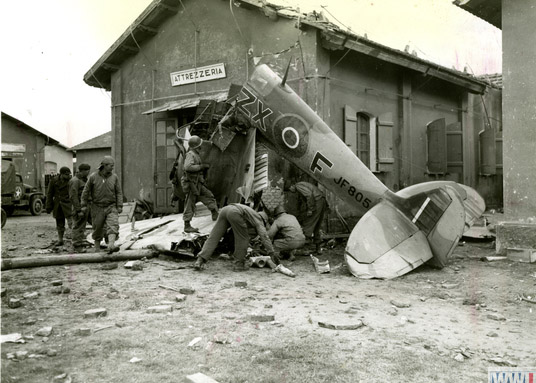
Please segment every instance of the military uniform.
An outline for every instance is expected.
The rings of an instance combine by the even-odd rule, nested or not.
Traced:
[[[52,212],[56,222],[56,226],[58,234],[58,245],[63,245],[63,238],[65,231],[65,223],[67,220],[69,228],[72,226],[71,217],[72,214],[71,203],[69,196],[69,181],[63,178],[61,173],[50,180],[47,191],[46,208],[47,214]]]
[[[305,243],[305,236],[299,223],[295,216],[285,213],[281,213],[276,218],[270,227],[267,233],[271,240],[273,240],[273,245],[276,252],[288,252],[303,247]]]
[[[248,206],[239,204],[231,204],[221,209],[217,220],[208,238],[198,256],[199,266],[203,263],[207,262],[218,245],[220,240],[224,235],[229,227],[231,227],[234,235],[234,256],[236,264],[243,269],[245,258],[250,240],[258,235],[264,247],[272,257],[276,258],[272,244],[267,234],[264,222],[261,216],[254,210]]]
[[[321,238],[320,231],[324,215],[328,209],[328,205],[324,195],[316,186],[308,182],[301,181],[295,184],[296,191],[305,198],[308,212],[307,217],[303,220],[302,225],[303,231],[306,237],[313,237],[314,242],[318,247],[322,239]]]
[[[185,194],[185,206],[183,216],[184,221],[189,223],[194,215],[196,202],[201,201],[213,214],[217,213],[217,205],[213,194],[205,185],[205,181],[203,172],[204,166],[198,153],[193,150],[189,150],[186,154],[183,169],[184,169],[184,173],[181,179],[181,183],[182,189]]]
[[[81,199],[84,188],[87,181],[87,177],[83,178],[79,176],[74,176],[69,182],[69,194],[72,205],[73,228],[72,233],[72,240],[73,246],[77,251],[83,246],[84,240],[84,233],[88,217],[88,210],[82,211]]]

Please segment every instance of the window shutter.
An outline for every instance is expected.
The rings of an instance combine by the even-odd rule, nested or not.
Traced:
[[[427,172],[433,174],[445,174],[447,171],[447,154],[446,152],[447,140],[445,119],[441,118],[433,121],[427,125]]]
[[[487,129],[479,132],[480,154],[480,175],[495,175],[497,166],[496,159],[496,134],[494,129]]]
[[[352,151],[357,155],[357,120],[356,113],[355,109],[348,105],[345,105],[344,110],[344,141]]]
[[[384,113],[379,116],[377,120],[377,156],[379,164],[394,164],[393,145],[393,130],[394,124],[392,116],[392,113]]]

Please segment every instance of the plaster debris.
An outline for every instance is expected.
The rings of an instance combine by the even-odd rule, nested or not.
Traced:
[[[107,316],[107,309],[103,308],[98,308],[94,309],[91,309],[84,312],[84,318],[94,318]]]
[[[172,306],[168,305],[157,305],[159,306],[154,306],[147,308],[146,312],[149,313],[163,313],[172,312]]]
[[[38,330],[35,334],[35,335],[43,337],[49,337],[51,334],[53,330],[53,328],[49,326],[48,327],[44,327]]]
[[[355,330],[360,328],[364,326],[364,323],[360,320],[355,321],[357,322],[349,323],[333,323],[323,322],[319,321],[318,323],[319,327],[321,327],[334,330]]]
[[[407,308],[411,307],[411,304],[408,302],[399,301],[395,300],[391,300],[390,303],[394,306],[398,308]]]

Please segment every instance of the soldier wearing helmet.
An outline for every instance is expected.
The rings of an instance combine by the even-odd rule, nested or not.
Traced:
[[[280,252],[282,258],[288,257],[292,261],[294,257],[296,250],[303,247],[305,243],[305,236],[299,223],[295,216],[287,213],[286,212],[283,206],[279,205],[274,210],[274,215],[275,219],[268,231],[268,235],[273,242],[274,248],[276,252]]]
[[[200,137],[194,135],[188,141],[189,150],[186,154],[183,167],[184,173],[181,179],[181,185],[185,195],[185,206],[183,215],[184,225],[184,232],[189,233],[198,232],[197,228],[191,226],[191,221],[195,211],[195,205],[197,201],[201,201],[212,212],[212,220],[215,221],[218,217],[218,208],[213,194],[205,185],[204,169],[209,169],[210,165],[202,162],[199,152],[203,141]]]

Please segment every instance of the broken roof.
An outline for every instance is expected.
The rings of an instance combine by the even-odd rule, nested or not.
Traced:
[[[235,0],[248,9],[259,9],[268,17],[275,15],[298,20],[301,26],[306,25],[320,30],[323,46],[328,49],[350,49],[376,58],[385,61],[415,70],[423,74],[430,75],[458,85],[476,93],[483,93],[486,87],[486,83],[475,77],[466,73],[444,67],[411,54],[386,46],[344,30],[322,17],[317,13],[301,14],[297,11],[286,7],[270,4],[265,1],[255,0]],[[105,89],[111,91],[111,73],[119,69],[121,64],[128,56],[136,54],[139,50],[139,43],[150,38],[158,33],[159,26],[168,18],[178,12],[181,5],[181,0],[154,0],[144,11],[91,68],[84,76],[84,81],[89,85]]]
[[[92,149],[111,148],[111,131],[86,141],[79,144],[68,149],[68,151],[74,151]]]
[[[501,0],[454,0],[453,4],[489,23],[502,30],[502,5]]]

